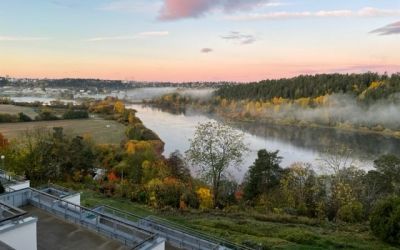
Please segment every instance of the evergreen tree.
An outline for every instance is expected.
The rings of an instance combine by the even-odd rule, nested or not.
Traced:
[[[278,156],[279,151],[271,152],[264,149],[259,151],[258,152],[258,157],[253,164],[249,169],[245,186],[244,191],[245,198],[248,200],[253,200],[259,196],[259,195],[267,193],[270,189],[278,185],[283,171],[280,165],[282,157]]]

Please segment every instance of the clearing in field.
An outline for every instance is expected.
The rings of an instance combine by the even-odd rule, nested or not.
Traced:
[[[125,138],[125,126],[115,121],[111,120],[106,120],[99,118],[90,118],[92,119],[78,120],[64,120],[52,121],[9,123],[0,124],[0,131],[6,138],[10,139],[17,138],[23,135],[25,131],[30,130],[41,128],[51,129],[55,127],[63,127],[66,134],[79,135],[90,135],[96,143],[105,144],[119,144],[121,140]]]
[[[16,115],[21,112],[27,115],[31,118],[33,119],[38,115],[32,107],[27,107],[11,105],[0,104],[0,114],[7,114]]]

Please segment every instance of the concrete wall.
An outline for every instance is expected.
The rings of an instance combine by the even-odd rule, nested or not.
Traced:
[[[151,249],[156,250],[165,250],[165,239],[160,239],[158,245],[155,246]]]
[[[13,224],[11,223],[3,226],[0,230],[0,241],[2,241],[11,247],[20,250],[37,250],[37,218],[30,217],[25,219],[19,224]]]
[[[31,194],[31,192],[29,189],[25,191],[17,191],[15,192],[2,194],[0,197],[0,201],[1,201],[9,205],[17,207],[25,206],[25,205],[29,204],[29,198]]]
[[[75,193],[77,194],[73,194],[68,196],[62,199],[64,200],[72,203],[78,205],[80,205],[80,201],[81,201],[80,193]]]
[[[29,180],[27,181],[14,184],[8,186],[10,189],[7,190],[7,187],[6,190],[6,191],[10,192],[11,191],[15,191],[30,187],[30,182]]]

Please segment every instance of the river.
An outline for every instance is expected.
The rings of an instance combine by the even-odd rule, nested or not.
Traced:
[[[272,151],[279,150],[279,155],[283,157],[282,166],[286,167],[296,162],[303,162],[310,163],[318,173],[323,170],[321,159],[324,158],[328,151],[333,148],[346,148],[351,150],[352,163],[357,166],[366,170],[371,169],[373,165],[372,161],[382,154],[390,153],[400,155],[400,140],[376,134],[341,131],[329,128],[312,128],[270,125],[249,123],[234,123],[229,125],[245,133],[245,142],[249,145],[250,151],[246,156],[240,172],[234,169],[230,171],[235,178],[241,180],[249,166],[254,162],[258,150],[265,149]],[[140,105],[129,105],[129,107],[138,110],[137,116],[144,122],[144,124],[158,134],[165,143],[165,151],[164,153],[167,157],[173,151],[178,150],[185,153],[189,146],[189,139],[193,137],[196,125],[205,122],[214,120],[214,119],[195,112],[189,112],[185,114],[175,114],[151,107]]]

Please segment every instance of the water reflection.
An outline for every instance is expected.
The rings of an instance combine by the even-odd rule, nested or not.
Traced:
[[[253,162],[259,149],[265,148],[269,150],[280,150],[280,155],[284,157],[282,165],[287,166],[297,161],[309,162],[316,166],[320,165],[319,159],[323,153],[333,146],[337,146],[349,148],[352,152],[353,160],[361,167],[368,169],[372,167],[372,161],[381,155],[387,153],[400,154],[400,140],[375,134],[340,131],[328,128],[312,128],[289,126],[268,125],[252,123],[234,123],[230,125],[245,132],[245,139],[249,146],[251,151],[246,158],[241,172],[231,171],[238,179],[242,178],[246,170]],[[188,140],[193,136],[196,125],[200,122],[206,122],[214,119],[201,114],[190,112],[170,112],[152,107],[137,105],[130,106],[138,111],[137,114],[149,128],[155,131],[166,142],[165,151],[166,155],[176,150],[183,152],[188,149],[189,145]]]
[[[253,135],[263,137],[269,140],[280,140],[291,144],[301,148],[307,148],[320,153],[328,151],[330,147],[335,146],[344,147],[350,149],[354,158],[365,161],[371,161],[383,154],[400,154],[400,140],[392,137],[383,136],[378,134],[335,130],[337,129],[326,128],[287,126],[270,125],[249,123],[236,123],[234,126]]]

